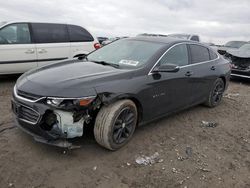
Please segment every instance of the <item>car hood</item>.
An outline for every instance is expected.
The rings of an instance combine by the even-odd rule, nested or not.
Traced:
[[[250,50],[246,50],[238,49],[236,50],[227,50],[227,53],[232,55],[233,56],[241,58],[250,58]]]
[[[118,69],[110,66],[98,64],[92,62],[74,61],[67,61],[65,62],[57,63],[32,70],[26,73],[19,78],[16,85],[17,89],[18,90],[32,94],[42,96],[68,97],[80,97],[96,95],[95,87],[99,85],[105,84],[105,81],[110,81],[117,75],[124,74],[131,71],[128,70]]]
[[[236,48],[223,46],[221,47],[219,47],[218,50],[225,51],[238,49]]]

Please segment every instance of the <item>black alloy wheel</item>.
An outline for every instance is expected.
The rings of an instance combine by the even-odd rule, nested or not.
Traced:
[[[98,113],[96,119],[94,129],[94,133],[97,143],[106,148],[113,151],[118,149],[122,147],[130,141],[136,128],[138,116],[137,108],[134,102],[128,99],[124,99],[115,102],[109,105],[103,106]]]
[[[117,144],[121,144],[125,141],[130,137],[131,133],[133,133],[133,127],[136,119],[135,116],[134,111],[128,107],[126,107],[119,113],[114,123],[113,130],[113,141]]]
[[[206,101],[205,100],[205,105],[209,107],[213,107],[217,106],[221,103],[224,91],[225,91],[225,85],[224,81],[220,78],[217,78],[214,83],[212,88],[211,89],[209,93],[209,95]]]
[[[223,96],[224,88],[224,83],[222,82],[217,82],[217,83],[214,89],[212,96],[212,103],[216,104],[215,105],[219,103],[220,103],[221,100]]]

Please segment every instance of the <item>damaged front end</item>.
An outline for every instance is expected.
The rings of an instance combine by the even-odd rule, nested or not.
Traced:
[[[18,126],[23,130],[34,137],[35,140],[44,143],[61,147],[68,148],[72,148],[76,147],[71,144],[68,139],[79,137],[83,136],[83,130],[85,126],[91,123],[100,107],[101,103],[100,99],[95,95],[86,97],[78,98],[69,98],[47,97],[37,96],[20,91],[15,87],[14,87],[12,103],[12,109],[15,115],[15,119]]]
[[[245,78],[250,79],[250,56],[248,57],[240,57],[232,55],[233,54],[226,53],[225,56],[231,62],[232,68],[231,72],[231,76],[236,77]]]

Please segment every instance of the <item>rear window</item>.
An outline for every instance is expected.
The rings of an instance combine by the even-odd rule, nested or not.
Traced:
[[[56,43],[69,42],[68,32],[67,29],[66,25],[60,24],[53,24],[37,23],[33,23],[32,26],[33,31],[36,43]]]
[[[210,60],[213,60],[217,58],[218,56],[213,50],[209,50],[210,56]]]
[[[196,41],[199,42],[199,37],[194,35],[195,36],[192,36],[190,40]]]
[[[86,30],[83,28],[79,26],[73,25],[68,25],[70,40],[70,42],[90,42],[94,41],[94,39],[90,33]]]
[[[191,64],[207,61],[211,60],[210,59],[209,51],[208,48],[204,47],[200,45],[194,45],[196,44],[192,45],[194,44],[190,45],[189,44],[191,55]]]

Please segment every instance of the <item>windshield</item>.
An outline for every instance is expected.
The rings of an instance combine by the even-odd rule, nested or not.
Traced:
[[[169,36],[178,38],[183,39],[189,39],[190,35],[180,34],[170,34]]]
[[[242,46],[239,48],[242,50],[250,50],[250,44],[246,44]]]
[[[231,42],[227,42],[225,45],[226,47],[239,48],[248,42],[240,41],[229,41]]]
[[[118,65],[119,67],[134,68],[132,69],[137,68],[144,65],[160,48],[164,46],[164,43],[160,43],[143,41],[127,39],[123,39],[112,43],[97,50],[88,55],[87,58],[88,61],[99,62],[106,62],[106,63]]]

